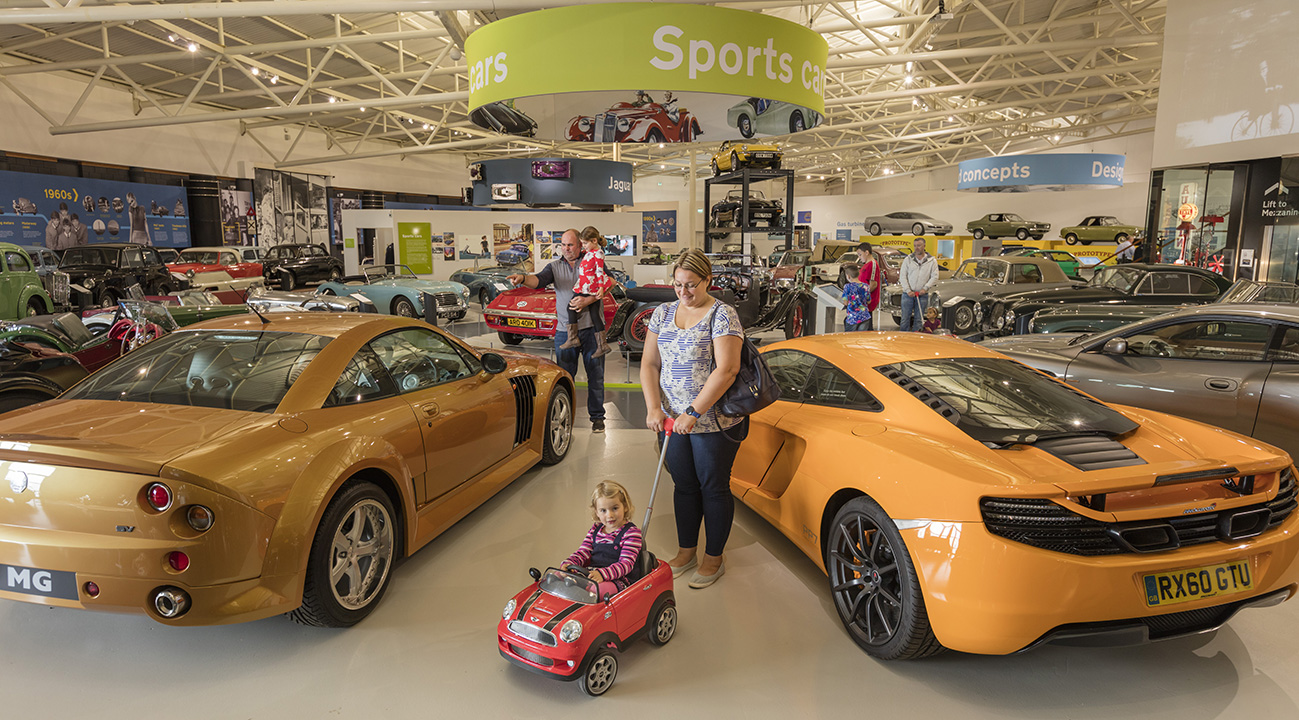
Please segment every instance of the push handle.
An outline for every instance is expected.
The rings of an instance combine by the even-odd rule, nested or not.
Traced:
[[[650,521],[652,515],[654,502],[665,461],[667,447],[673,433],[673,418],[667,417],[664,422],[664,432],[662,446],[650,497],[646,509],[644,521],[641,528],[643,543],[647,534]]]

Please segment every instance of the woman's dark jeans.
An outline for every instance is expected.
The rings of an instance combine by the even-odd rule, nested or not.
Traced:
[[[742,423],[723,431],[707,433],[674,434],[669,441],[666,464],[675,484],[674,502],[679,548],[697,547],[701,522],[706,536],[705,553],[712,556],[721,556],[729,537],[734,515],[734,501],[729,486],[732,467],[742,441],[748,434],[748,419]]]

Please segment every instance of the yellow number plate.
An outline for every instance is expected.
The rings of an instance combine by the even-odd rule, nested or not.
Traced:
[[[517,318],[511,317],[506,319],[506,325],[514,327],[533,328],[537,328],[537,322],[535,319]]]
[[[1241,592],[1252,589],[1252,575],[1249,560],[1168,572],[1150,574],[1143,577],[1147,607],[1159,607]]]

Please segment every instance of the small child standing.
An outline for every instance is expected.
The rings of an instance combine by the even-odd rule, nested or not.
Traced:
[[[613,281],[604,270],[604,257],[603,248],[606,240],[593,228],[587,227],[581,234],[580,238],[585,252],[578,269],[578,278],[573,287],[575,297],[596,297],[598,301],[580,310],[568,309],[569,332],[566,341],[560,345],[560,349],[572,349],[581,347],[581,341],[578,334],[578,326],[583,312],[591,312],[592,324],[598,338],[600,347],[593,353],[593,357],[600,357],[610,352],[610,347],[605,340],[603,310],[603,304],[599,297],[613,287]]]
[[[844,302],[845,316],[844,321],[845,331],[851,332],[865,330],[869,328],[871,317],[869,306],[870,293],[866,284],[858,282],[848,282],[843,288],[841,297]]]
[[[925,320],[921,332],[932,334],[938,331],[941,327],[941,317],[939,309],[931,306],[926,309],[925,314]]]
[[[591,511],[595,522],[584,538],[581,546],[562,563],[561,567],[585,574],[598,583],[599,597],[617,593],[631,584],[628,579],[643,545],[642,531],[626,519],[634,512],[626,489],[616,482],[604,481],[596,485],[591,497]]]

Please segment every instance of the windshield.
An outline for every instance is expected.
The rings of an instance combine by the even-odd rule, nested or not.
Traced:
[[[134,300],[121,300],[119,304],[119,311],[121,315],[137,323],[152,323],[157,325],[164,331],[171,332],[179,327],[171,315],[165,304],[150,301]]]
[[[186,263],[209,264],[219,264],[219,253],[214,251],[194,250],[186,250],[181,253],[181,260]]]
[[[62,265],[96,264],[113,265],[117,253],[115,249],[83,247],[78,247],[65,250],[62,261]]]
[[[94,399],[218,408],[255,412],[272,412],[309,363],[329,342],[329,338],[299,333],[212,330],[175,333],[146,344],[84,380],[62,396],[69,399]]]
[[[876,368],[886,375],[899,372],[904,378],[891,378],[900,383],[909,378],[955,412],[946,418],[979,442],[1034,442],[1052,437],[1093,434],[1116,436],[1135,430],[1137,424],[1116,411],[1015,361],[1002,358],[956,358],[904,362]]]
[[[565,600],[587,604],[595,604],[598,599],[597,585],[593,580],[571,573],[551,568],[543,575],[540,584],[540,590]]]
[[[1299,286],[1291,283],[1269,282],[1264,283],[1243,279],[1235,282],[1216,302],[1221,303],[1275,303],[1294,304],[1299,303]]]
[[[412,272],[408,266],[402,265],[380,265],[378,266],[369,266],[363,269],[363,274],[367,279],[372,280],[391,278],[403,278],[416,279],[417,276]]]
[[[806,265],[811,256],[811,251],[789,251],[779,260],[779,265],[785,266],[792,265]]]
[[[1141,271],[1124,267],[1108,267],[1097,271],[1088,285],[1095,287],[1104,287],[1124,293],[1130,293],[1144,275]]]
[[[219,305],[223,303],[212,293],[206,290],[184,290],[174,294],[177,299],[178,304],[190,306],[213,305]]]
[[[987,281],[995,283],[1004,283],[1006,272],[1009,264],[991,259],[966,260],[951,277],[957,279],[969,280],[974,279]]]

